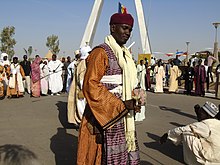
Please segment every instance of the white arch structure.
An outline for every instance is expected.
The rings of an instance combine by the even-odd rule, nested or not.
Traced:
[[[88,44],[92,47],[93,42],[98,22],[101,12],[104,0],[95,0],[90,17],[89,18],[85,31],[81,42],[80,47],[84,46],[87,44]],[[137,16],[139,28],[140,30],[140,34],[142,49],[142,53],[146,54],[150,54],[152,53],[151,50],[149,39],[147,31],[146,23],[145,22],[143,9],[142,5],[141,0],[134,0],[135,2]]]

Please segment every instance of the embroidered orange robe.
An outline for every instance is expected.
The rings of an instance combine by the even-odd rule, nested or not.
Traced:
[[[107,129],[127,114],[124,103],[113,94],[109,92],[105,86],[99,82],[105,74],[107,69],[109,65],[108,60],[108,56],[103,48],[95,48],[90,54],[87,59],[87,70],[85,74],[83,86],[83,92],[89,106],[86,107],[79,131],[78,145],[77,160],[77,165],[100,165],[102,157],[102,143],[97,143],[97,134],[94,133],[97,125],[101,126],[102,130]],[[91,119],[95,117],[96,121],[95,123],[93,119]]]

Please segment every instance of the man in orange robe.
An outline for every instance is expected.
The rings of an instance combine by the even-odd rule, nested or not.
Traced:
[[[122,164],[140,164],[139,152],[136,135],[134,119],[134,112],[140,110],[140,106],[136,104],[135,100],[132,97],[132,92],[137,85],[137,73],[135,64],[129,51],[124,45],[130,37],[133,25],[133,17],[129,14],[122,14],[116,13],[111,16],[110,23],[110,29],[111,35],[107,36],[104,43],[94,48],[87,59],[87,70],[85,74],[83,85],[83,92],[86,99],[87,103],[81,123],[78,141],[77,164],[80,165]]]

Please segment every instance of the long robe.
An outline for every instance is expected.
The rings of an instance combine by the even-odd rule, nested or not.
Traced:
[[[197,65],[195,68],[195,73],[194,71],[195,75],[195,94],[198,96],[204,96],[205,94],[205,88],[204,84],[205,86],[206,76],[205,67],[202,65]]]
[[[41,70],[40,74],[41,80],[40,79],[41,87],[41,92],[43,95],[47,95],[48,94],[49,82],[49,70],[47,65],[42,63],[40,65],[40,72]]]
[[[4,79],[6,76],[4,71],[4,67],[0,65],[0,98],[4,96]]]
[[[145,83],[146,69],[145,65],[144,64],[142,65],[138,64],[140,65],[137,65],[137,69],[138,83],[139,83],[141,88],[145,90],[146,90]]]
[[[31,65],[31,81],[32,79],[31,84],[31,92],[33,97],[40,97],[41,86],[40,83],[40,65],[41,57],[40,59],[39,57],[35,59]]]
[[[179,70],[178,66],[174,65],[173,68],[171,65],[170,69],[170,73],[169,86],[169,92],[177,92],[178,90],[178,80],[177,78],[181,75],[181,71]]]
[[[4,68],[4,65],[0,65],[0,97],[4,97],[6,93],[6,91],[8,84],[8,79],[10,72],[10,66],[5,66]]]
[[[88,103],[85,110],[81,123],[78,143],[77,164],[80,165],[97,165],[106,164],[105,159],[108,159],[109,157],[103,154],[107,147],[107,152],[112,152],[111,154],[116,155],[120,152],[125,154],[118,157],[115,163],[120,164],[121,163],[117,161],[126,161],[128,156],[126,151],[125,138],[125,132],[123,124],[123,118],[128,112],[125,108],[125,106],[121,99],[120,99],[109,91],[100,81],[105,74],[110,64],[111,65],[115,65],[114,63],[110,63],[107,55],[103,48],[95,48],[87,58],[87,70],[84,79],[83,91]],[[120,143],[121,149],[116,151],[114,148],[115,146],[116,148],[118,143]],[[105,138],[106,137],[111,139],[101,139],[100,134],[105,134]],[[135,162],[137,156],[135,152],[132,155]],[[107,142],[106,146],[103,146],[103,140]],[[109,145],[108,141],[114,143]],[[109,138],[108,134],[113,135]],[[113,148],[108,148],[109,146]]]
[[[85,98],[78,98],[78,95],[80,91],[82,92],[83,81],[86,70],[86,65],[85,60],[81,60],[77,65],[75,69],[75,75],[71,84],[68,97],[68,115],[67,113],[69,123],[77,124],[79,125],[82,119],[83,114],[85,109],[86,102]]]
[[[154,91],[156,93],[163,93],[163,79],[165,78],[165,74],[164,67],[163,66],[157,67],[159,66],[155,66],[154,71],[156,78],[156,83]]]
[[[191,94],[191,92],[193,88],[194,73],[194,68],[189,66],[188,66],[185,71],[184,80],[185,78],[185,86],[186,94]]]
[[[62,67],[63,65],[61,61],[60,60],[56,60],[56,61],[51,60],[48,64],[49,72],[50,72],[49,81],[49,89],[50,89],[52,94],[58,93],[59,91],[60,93],[63,88],[62,73]]]
[[[151,68],[148,67],[146,70],[145,80],[145,84],[146,90],[150,90],[151,86],[151,80],[150,76]]]
[[[67,80],[66,89],[67,93],[69,93],[72,82],[74,77],[75,69],[75,68],[78,63],[78,61],[74,60],[75,61],[71,62],[67,69],[67,74],[68,72],[67,76]]]
[[[220,135],[220,121],[216,119],[207,119],[200,122],[196,122],[182,127],[178,127],[174,129],[168,131],[168,139],[170,139],[173,143],[177,145],[181,143],[183,143],[183,148],[184,160],[187,164],[191,165],[208,164],[216,164],[214,165],[220,164],[220,145],[219,141]]]
[[[215,96],[218,98],[220,98],[220,63],[216,68],[216,78],[215,91]]]
[[[10,65],[11,73],[10,71],[11,75],[9,79],[9,84],[7,90],[7,95],[8,97],[15,96],[23,96],[24,90],[23,81],[22,83],[22,78],[25,78],[25,74],[23,69],[22,66],[17,63],[18,64],[14,64],[14,63]]]

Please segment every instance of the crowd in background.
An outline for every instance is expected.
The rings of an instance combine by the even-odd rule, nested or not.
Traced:
[[[220,88],[218,84],[219,81],[220,65],[217,65],[215,69],[213,69],[213,65],[216,61],[216,57],[215,59],[210,53],[205,59],[198,58],[196,57],[189,60],[185,66],[180,59],[176,55],[176,58],[165,61],[161,59],[156,59],[151,57],[150,63],[147,59],[143,60],[143,58],[140,62],[137,66],[138,77],[139,83],[141,88],[158,93],[163,93],[168,87],[168,93],[178,93],[180,86],[184,85],[184,93],[188,95],[205,96],[205,92],[210,92],[210,83],[216,83],[215,87],[213,88],[216,94],[219,95]],[[156,84],[153,88],[151,84]]]
[[[4,98],[5,95],[9,98],[14,97],[21,97],[26,93],[33,97],[38,97],[48,95],[59,95],[66,92],[69,93],[70,87],[75,74],[77,72],[76,67],[80,61],[85,59],[88,55],[88,53],[92,49],[84,47],[81,51],[79,50],[75,51],[75,59],[72,61],[70,56],[57,59],[57,55],[53,54],[51,59],[44,59],[37,55],[31,62],[25,54],[22,60],[19,61],[18,57],[13,57],[12,62],[9,61],[6,53],[1,53],[0,70],[0,97]],[[151,90],[157,93],[163,93],[165,88],[168,88],[168,93],[174,93],[178,92],[179,88],[182,84],[180,83],[184,81],[184,93],[188,95],[205,96],[205,92],[210,92],[210,84],[219,81],[220,66],[219,65],[213,70],[213,65],[217,60],[210,54],[205,59],[191,58],[185,67],[176,55],[176,58],[165,61],[151,57],[150,62],[146,59],[141,61],[137,66],[137,73],[139,85],[142,89],[149,91]],[[214,88],[217,97],[219,94],[219,86],[217,82]],[[79,86],[80,82],[74,82],[78,90],[82,88],[82,79]],[[151,84],[156,84],[153,88]]]
[[[42,58],[37,54],[33,60],[28,59],[27,55],[24,55],[22,60],[15,56],[12,58],[12,62],[8,60],[8,56],[5,52],[1,54],[0,69],[0,97],[3,98],[7,95],[7,98],[18,97],[22,97],[26,94],[28,94],[32,97],[38,97],[48,95],[59,95],[63,92],[66,92],[67,82],[73,75],[68,76],[68,67],[71,63],[71,57],[68,56],[67,58],[63,57],[61,60],[57,59],[57,55],[53,54],[51,59]]]

